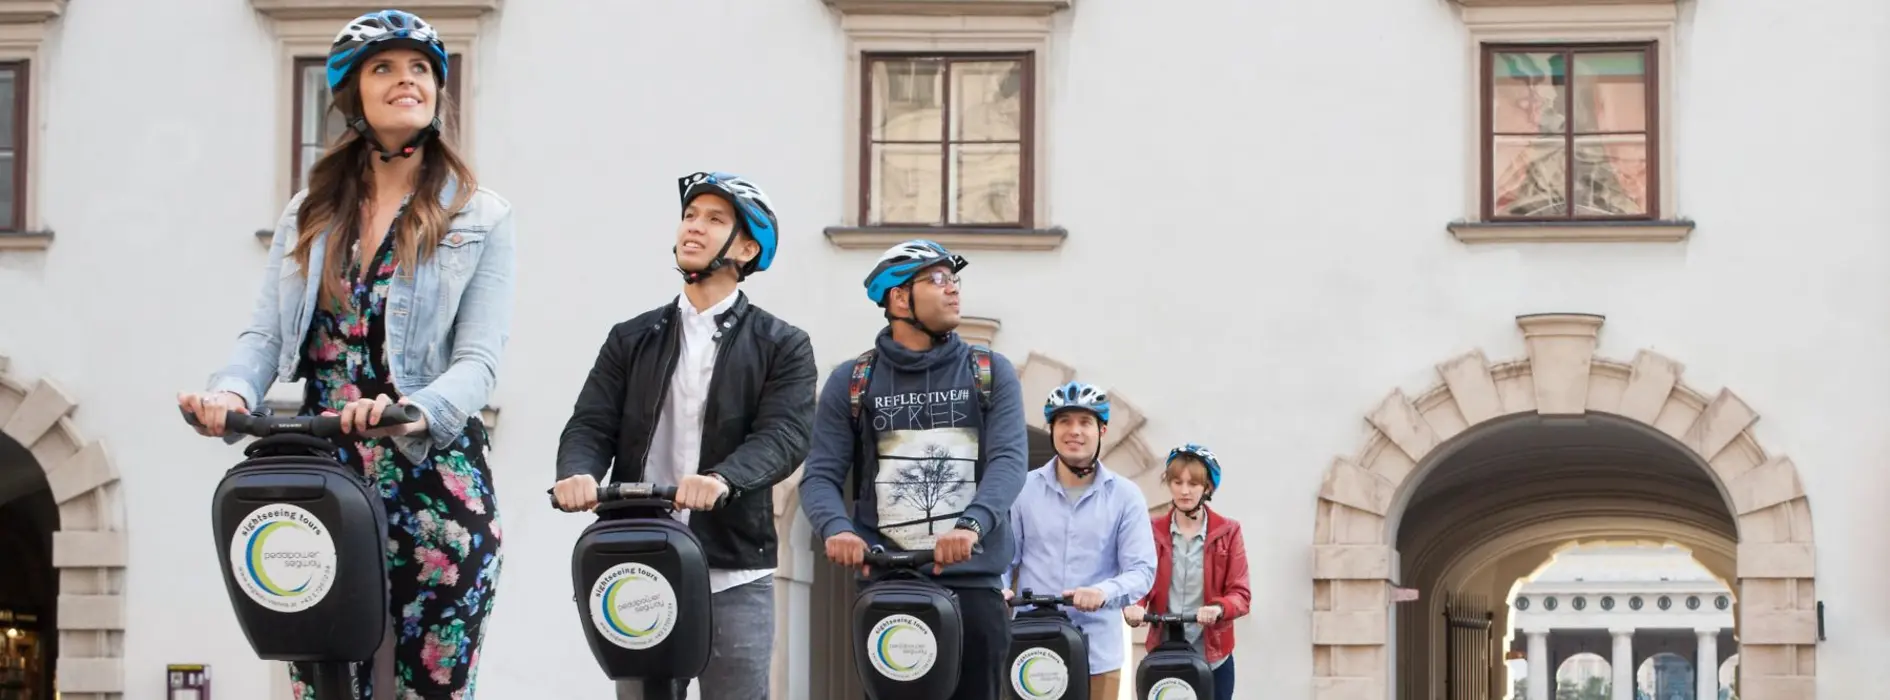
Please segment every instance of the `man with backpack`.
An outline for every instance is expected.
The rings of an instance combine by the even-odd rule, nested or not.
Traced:
[[[953,700],[996,700],[1010,641],[1009,609],[1001,593],[1001,576],[1013,557],[1014,545],[1008,531],[1009,511],[1026,475],[1028,447],[1020,386],[1013,365],[1002,355],[966,343],[954,332],[960,321],[958,273],[969,263],[933,241],[915,240],[898,244],[884,253],[864,282],[869,298],[881,307],[888,322],[870,351],[834,369],[819,397],[812,440],[800,489],[804,513],[825,542],[826,557],[842,566],[861,568],[869,543],[893,550],[934,549],[933,580],[955,593],[963,622],[963,667]]]
[[[768,269],[779,246],[778,221],[768,197],[751,182],[731,174],[699,172],[678,180],[682,211],[673,250],[685,287],[675,300],[612,327],[584,384],[560,439],[554,496],[561,509],[586,510],[596,507],[598,482],[608,474],[617,482],[648,482],[676,487],[676,515],[697,537],[708,562],[713,624],[709,665],[696,680],[703,700],[750,700],[768,697],[775,613],[772,574],[778,560],[772,509],[772,486],[787,477],[807,453],[818,372],[808,334],[753,304],[737,285],[749,275]],[[618,682],[618,700],[681,696],[687,682],[643,680]],[[671,682],[671,688],[649,688],[645,684]]]

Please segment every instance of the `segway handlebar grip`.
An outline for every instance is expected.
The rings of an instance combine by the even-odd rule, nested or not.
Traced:
[[[1191,623],[1197,621],[1197,616],[1195,612],[1187,613],[1165,614],[1158,614],[1148,613],[1143,616],[1143,621],[1149,623]]]
[[[1011,607],[1032,606],[1046,607],[1067,606],[1074,606],[1072,596],[1048,596],[1034,595],[1031,589],[1023,589],[1008,602]]]
[[[935,553],[933,549],[898,551],[889,551],[882,545],[874,545],[864,555],[864,564],[876,567],[895,569],[914,569],[935,563]],[[973,555],[982,553],[983,549],[981,544],[973,544]]]
[[[671,485],[661,485],[644,482],[624,482],[598,485],[596,499],[599,504],[630,500],[656,500],[674,503],[679,487]],[[729,494],[725,492],[712,507],[719,508],[726,505]],[[553,508],[558,509],[554,488],[546,490]]]
[[[226,415],[226,432],[262,437],[285,434],[303,434],[321,438],[343,437],[339,416],[280,417],[251,414],[239,411],[229,411]],[[408,424],[418,421],[422,414],[419,408],[404,404],[392,404],[384,409],[380,420],[376,427],[385,427]],[[194,427],[202,427],[194,415],[180,407],[179,411],[187,423]]]

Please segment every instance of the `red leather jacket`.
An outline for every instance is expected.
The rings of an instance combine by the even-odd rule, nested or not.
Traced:
[[[1230,655],[1235,647],[1233,620],[1249,613],[1251,596],[1246,553],[1239,523],[1207,509],[1207,535],[1203,552],[1204,569],[1203,586],[1204,605],[1219,605],[1224,612],[1217,622],[1204,628],[1203,634],[1206,661],[1213,663]],[[1137,604],[1159,615],[1168,612],[1168,591],[1171,584],[1173,564],[1173,545],[1171,533],[1173,510],[1168,513],[1151,518],[1158,559],[1155,579],[1149,593]],[[1160,626],[1150,625],[1145,644],[1151,653],[1160,643]]]

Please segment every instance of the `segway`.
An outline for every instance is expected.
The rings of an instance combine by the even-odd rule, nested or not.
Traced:
[[[1136,670],[1136,698],[1143,700],[1204,700],[1215,697],[1213,673],[1200,651],[1187,641],[1183,624],[1197,621],[1194,613],[1181,614],[1144,614],[1144,622],[1162,624],[1162,640],[1155,650],[1139,663]]]
[[[933,550],[890,551],[876,545],[865,554],[864,563],[875,570],[874,582],[861,591],[853,606],[855,666],[869,700],[945,700],[956,690],[961,673],[964,635],[962,617],[955,594],[919,573],[918,568],[934,563]],[[974,545],[974,553],[983,549]]]
[[[643,680],[645,700],[682,700],[690,680],[700,675],[708,663],[714,634],[708,562],[698,539],[688,526],[670,517],[677,487],[640,483],[619,483],[598,486],[599,519],[587,527],[574,546],[571,562],[575,606],[593,656],[607,677],[615,681]],[[725,493],[717,507],[727,502]]]
[[[1089,671],[1086,636],[1060,607],[1074,604],[1068,596],[1035,596],[1030,589],[1024,589],[1009,602],[1012,607],[1033,606],[1028,610],[1018,612],[1012,622],[1007,681],[1001,688],[1004,700],[1089,700]]]
[[[212,497],[212,528],[226,588],[247,641],[261,660],[308,663],[315,697],[323,700],[354,698],[355,663],[370,661],[380,647],[389,615],[388,584],[384,549],[389,524],[380,495],[353,469],[338,460],[338,443],[351,439],[342,433],[339,416],[273,417],[230,411],[226,419],[227,431],[261,438],[245,448],[246,459],[227,471]],[[422,417],[419,408],[395,403],[384,408],[377,428],[411,423]],[[199,426],[193,415],[184,411],[186,422]]]

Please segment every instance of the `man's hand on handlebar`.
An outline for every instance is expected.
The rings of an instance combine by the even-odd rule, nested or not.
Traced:
[[[554,486],[553,495],[559,509],[571,512],[586,511],[594,509],[598,503],[598,485],[596,479],[588,474],[580,474],[559,480]]]
[[[678,485],[677,492],[674,502],[678,508],[692,510],[708,510],[714,508],[719,498],[729,492],[729,486],[721,479],[713,476],[698,474],[692,474],[684,477]]]
[[[1145,624],[1144,617],[1147,611],[1144,607],[1134,604],[1124,607],[1123,614],[1124,620],[1130,627],[1137,628]]]
[[[974,531],[963,529],[954,529],[936,538],[934,546],[934,565],[933,570],[935,575],[941,574],[944,567],[968,560],[972,555],[973,545],[977,544],[978,536]]]
[[[200,435],[211,437],[223,437],[226,429],[226,418],[229,411],[245,413],[249,410],[244,400],[234,393],[225,391],[212,393],[179,393],[178,398],[180,407],[188,414],[194,415],[200,427],[195,428]]]
[[[424,414],[420,414],[420,418],[410,423],[380,428],[372,427],[378,425],[386,408],[396,402],[390,397],[384,394],[372,399],[358,399],[345,405],[339,413],[342,433],[352,435],[358,433],[361,438],[379,438],[410,435],[426,431],[428,426]],[[408,399],[403,398],[397,403],[411,405]],[[338,415],[331,411],[322,415]]]
[[[1085,587],[1063,592],[1063,596],[1070,598],[1074,607],[1085,612],[1093,612],[1101,608],[1105,601],[1103,592],[1099,589],[1091,587]]]
[[[860,567],[863,576],[868,574],[868,568],[863,565],[867,547],[865,541],[857,534],[850,532],[843,532],[828,538],[825,542],[826,556],[835,564],[846,567]]]

